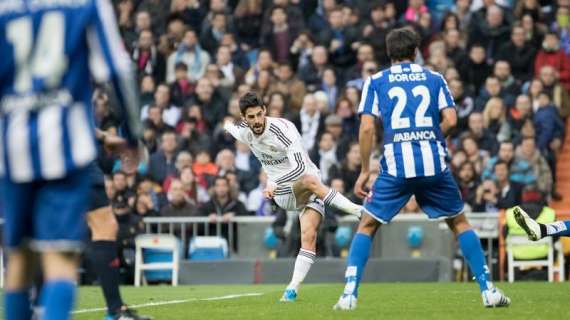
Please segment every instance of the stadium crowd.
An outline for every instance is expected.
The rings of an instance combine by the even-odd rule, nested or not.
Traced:
[[[134,173],[122,170],[120,161],[103,149],[99,161],[108,177],[107,190],[121,226],[121,237],[127,245],[140,229],[142,216],[206,217],[226,221],[234,216],[279,214],[262,195],[266,178],[259,163],[244,144],[238,143],[221,128],[227,117],[239,119],[238,98],[251,89],[262,95],[270,116],[288,118],[296,125],[303,138],[304,147],[321,171],[324,182],[349,196],[360,171],[361,160],[357,141],[359,122],[357,110],[364,81],[389,64],[384,38],[393,27],[408,26],[421,35],[421,49],[416,62],[443,74],[455,99],[459,120],[458,128],[448,140],[451,168],[460,187],[468,212],[493,212],[518,204],[529,185],[549,198],[559,198],[554,182],[556,157],[564,140],[564,120],[570,113],[570,0],[545,1],[533,0],[412,0],[408,1],[330,0],[116,0],[115,6],[122,36],[137,72],[141,102],[140,117],[144,124],[143,142],[149,157]],[[94,95],[96,125],[110,134],[116,134],[120,127],[112,96],[101,86]],[[331,210],[324,227],[325,231],[334,231],[336,212]],[[404,210],[415,211],[418,207],[411,202]]]

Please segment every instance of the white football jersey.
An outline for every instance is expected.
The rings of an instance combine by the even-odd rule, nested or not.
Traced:
[[[245,122],[235,124],[232,122],[225,122],[224,129],[239,141],[248,145],[254,154],[261,163],[270,181],[278,185],[278,189],[289,187],[304,174],[310,173],[320,177],[320,172],[314,163],[310,159],[307,153],[302,146],[301,136],[293,123],[285,119],[280,118],[266,117],[266,126],[264,132],[258,136],[254,134]]]

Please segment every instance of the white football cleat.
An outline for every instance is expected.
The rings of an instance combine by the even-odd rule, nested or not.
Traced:
[[[489,289],[482,292],[482,297],[483,303],[486,308],[505,307],[509,306],[511,302],[510,298],[505,295],[500,289],[494,287]]]
[[[337,303],[333,306],[333,310],[349,311],[352,310],[356,309],[357,305],[357,299],[354,295],[350,294],[345,294],[341,295]]]
[[[528,214],[521,208],[517,205],[513,210],[514,216],[517,223],[526,233],[529,239],[529,240],[536,241],[540,240],[542,237],[540,227],[538,223],[534,219],[530,218]]]

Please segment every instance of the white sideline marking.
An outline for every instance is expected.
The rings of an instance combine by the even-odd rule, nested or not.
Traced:
[[[158,306],[184,303],[198,301],[213,301],[233,299],[244,297],[260,296],[265,293],[245,293],[243,294],[235,294],[215,297],[205,298],[194,298],[178,300],[163,301],[153,302],[137,305],[129,305],[129,307],[134,309],[150,307]],[[87,309],[82,309],[74,311],[73,314],[89,313],[103,311],[107,310],[107,308],[91,308]]]

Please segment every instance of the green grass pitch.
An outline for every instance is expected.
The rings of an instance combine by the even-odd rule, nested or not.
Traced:
[[[361,287],[357,310],[350,312],[333,311],[332,308],[343,288],[342,284],[303,285],[296,303],[278,303],[284,285],[268,285],[182,286],[176,287],[162,286],[140,287],[142,288],[123,287],[122,292],[125,299],[130,305],[138,305],[164,302],[169,304],[149,306],[139,308],[139,313],[152,316],[158,320],[177,319],[333,319],[455,319],[569,319],[568,306],[570,295],[570,285],[555,283],[523,282],[519,283],[498,285],[512,298],[512,304],[509,308],[489,309],[483,308],[478,288],[475,283],[397,283],[365,284]],[[100,289],[96,287],[81,287],[77,310],[83,310],[103,307],[104,303]],[[75,314],[74,319],[82,320],[93,319],[102,320],[105,312],[99,311]],[[221,297],[227,298],[218,300],[204,300]],[[239,296],[245,294],[258,294],[249,296]]]

